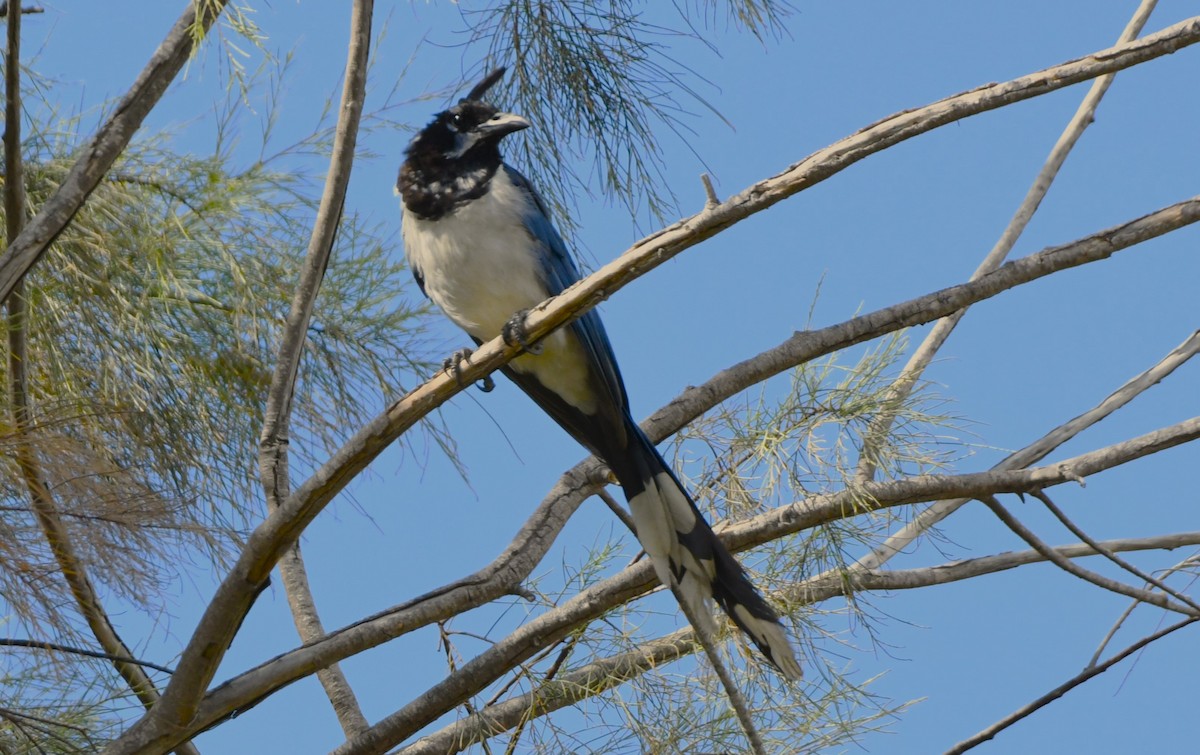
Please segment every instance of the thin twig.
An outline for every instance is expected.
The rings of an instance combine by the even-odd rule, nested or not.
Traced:
[[[999,239],[972,276],[973,280],[998,268],[1010,252],[1037,211],[1069,154],[1089,125],[1094,122],[1097,108],[1115,77],[1115,72],[1096,78],[1044,163],[1025,197]],[[859,481],[874,479],[877,451],[889,432],[895,420],[895,410],[909,395],[926,369],[967,311],[963,308],[937,322],[912,356],[890,388],[883,404],[884,410],[870,425],[865,434],[856,476]],[[1140,34],[1158,0],[1143,0],[1117,40],[1118,45],[1132,41]]]
[[[1141,588],[1136,588],[1106,577],[1095,572],[1079,567],[1056,552],[1016,519],[994,496],[986,495],[977,497],[983,503],[1011,530],[1036,550],[1042,553],[1053,563],[1069,573],[1104,589],[1134,598],[1155,606],[1187,615],[1195,615],[1195,611],[1172,601],[1167,596]]]
[[[708,173],[701,173],[701,181],[705,191],[705,210],[711,210],[717,207],[721,204]]]
[[[636,527],[633,518],[625,508],[618,503],[606,489],[602,488],[596,491],[596,496],[600,498],[614,515],[625,525],[630,532],[636,534]]]
[[[20,13],[13,13],[6,8],[5,13],[7,22],[4,58],[5,80],[5,123],[3,137],[3,146],[5,157],[4,203],[6,219],[6,242],[11,243],[23,230],[26,211],[23,158],[21,150],[20,38],[21,22]]]
[[[300,361],[314,305],[330,258],[344,205],[364,101],[374,0],[355,0],[351,10],[350,39],[340,107],[329,168],[301,274],[284,328],[272,382],[268,394],[260,440],[259,469],[269,510],[274,511],[290,494],[288,446],[291,410]],[[296,628],[302,641],[311,642],[326,634],[317,610],[298,541],[293,542],[282,556],[278,566]],[[332,665],[316,672],[343,730],[348,737],[363,731],[369,726],[350,684],[339,666]]]
[[[136,658],[132,656],[115,656],[108,653],[89,650],[59,643],[36,640],[13,638],[0,638],[0,646],[29,648],[34,649],[59,652],[112,661],[112,662],[134,664],[168,674],[175,673],[172,668]]]
[[[553,680],[562,668],[575,647],[579,635],[575,634],[564,640],[564,645],[551,665],[544,675],[541,684],[545,685]],[[505,755],[514,755],[518,743],[527,723],[532,717],[525,717],[513,728],[513,732],[505,749]],[[488,704],[494,704],[500,697],[494,697]]]
[[[439,644],[444,651],[448,670],[453,673],[457,668],[456,651],[446,622],[438,622]],[[471,701],[467,699],[462,702],[463,708],[468,716],[477,712]],[[486,755],[491,755],[491,748],[485,741],[482,746]]]
[[[21,14],[40,14],[45,12],[44,8],[40,6],[21,6],[19,2],[17,5]],[[0,16],[5,16],[6,21],[9,11],[9,7],[7,2],[0,2]]]
[[[1037,490],[1031,491],[1031,495],[1039,499],[1066,528],[1106,558],[1122,569],[1142,580],[1146,583],[1192,608],[1195,612],[1200,613],[1200,605],[1188,596],[1167,586],[1164,582],[1147,573],[1105,549],[1100,545],[1076,524],[1056,505],[1045,491]]]
[[[1108,645],[1115,636],[1125,621],[1138,606],[1142,605],[1142,601],[1134,600],[1119,616],[1100,643],[1089,662],[1089,666],[1095,665],[1103,654]],[[1196,563],[1198,557],[1196,553],[1163,571],[1162,580],[1178,571]]]
[[[976,746],[993,738],[1000,732],[1064,695],[1071,690],[1103,672],[1157,640],[1200,620],[1194,617],[1187,618],[1143,638],[1129,646],[1100,665],[1092,665],[1066,682],[973,736],[958,743],[946,751],[946,755],[960,755]]]
[[[73,732],[91,742],[90,732],[84,727],[59,720],[51,719],[7,708],[0,708],[0,718],[5,720],[29,740],[31,746],[39,753],[45,755],[48,751],[42,746],[38,739],[32,736],[26,729],[26,725],[36,731],[60,744],[65,746],[66,751],[78,750],[77,744],[55,730],[60,729],[65,729]],[[6,755],[12,751],[4,751]]]

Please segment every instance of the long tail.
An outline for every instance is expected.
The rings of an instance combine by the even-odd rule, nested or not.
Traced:
[[[776,613],[749,579],[742,567],[719,539],[656,449],[631,419],[628,431],[630,441],[623,464],[609,460],[629,502],[640,543],[651,558],[657,575],[662,583],[675,588],[697,617],[708,617],[707,598],[713,598],[779,671],[788,679],[799,680],[802,672],[791,645]]]

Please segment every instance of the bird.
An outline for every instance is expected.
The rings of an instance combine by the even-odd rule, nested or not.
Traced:
[[[711,628],[708,600],[713,598],[785,678],[798,681],[803,674],[777,614],[712,529],[672,470],[632,417],[625,386],[604,325],[595,309],[531,344],[523,333],[527,311],[564,290],[580,278],[579,270],[551,219],[545,202],[528,179],[504,161],[499,146],[503,138],[532,126],[525,117],[500,110],[482,98],[505,74],[503,66],[490,72],[454,105],[436,115],[409,143],[395,188],[401,199],[401,230],[407,263],[421,291],[478,345],[502,334],[509,345],[520,344],[524,350],[501,370],[575,440],[606,463],[626,496],[639,542],[651,560],[658,579]],[[464,351],[447,360],[447,369],[455,371],[470,351]]]

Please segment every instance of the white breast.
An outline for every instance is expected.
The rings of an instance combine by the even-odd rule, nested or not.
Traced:
[[[525,198],[501,169],[494,177],[486,194],[438,220],[425,220],[403,210],[402,233],[407,257],[411,266],[420,271],[427,295],[457,324],[474,337],[485,341],[495,337],[514,312],[533,307],[550,296],[541,283],[537,263],[528,252],[531,239],[521,222]]]
[[[488,193],[438,220],[424,220],[402,208],[402,234],[408,263],[422,275],[426,294],[450,319],[474,337],[484,342],[493,339],[516,312],[534,307],[551,296],[542,283],[538,261],[529,252],[531,237],[521,222],[527,199],[523,191],[515,186],[502,169],[493,177]],[[542,353],[522,355],[511,363],[513,369],[536,376],[540,382],[586,413],[594,411],[596,398],[589,390],[587,355],[581,345],[561,329],[541,341]]]

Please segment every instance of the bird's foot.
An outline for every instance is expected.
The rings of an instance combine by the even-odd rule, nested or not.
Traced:
[[[443,361],[443,370],[448,374],[452,375],[459,385],[463,385],[462,374],[462,363],[470,361],[473,350],[469,348],[462,348],[455,351]],[[477,385],[482,392],[491,392],[496,386],[491,376],[487,375],[478,381]]]
[[[471,348],[462,348],[455,351],[443,361],[443,371],[453,376],[460,385],[462,384],[462,363],[469,362],[470,357],[473,352]]]
[[[520,345],[526,352],[536,355],[542,353],[543,349],[542,344],[532,343],[528,340],[525,322],[529,310],[525,309],[516,313],[506,322],[501,331],[504,342],[509,346]]]

